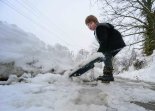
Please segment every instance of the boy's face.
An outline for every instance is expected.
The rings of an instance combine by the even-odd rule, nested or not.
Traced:
[[[96,29],[96,23],[92,21],[92,22],[87,23],[88,28],[93,31]]]

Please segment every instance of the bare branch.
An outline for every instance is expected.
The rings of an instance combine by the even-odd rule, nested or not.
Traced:
[[[124,26],[123,28],[124,30],[120,32],[123,33],[127,31],[137,28],[141,28],[145,26],[141,25],[137,26],[139,25],[135,26],[133,26],[129,27],[128,25],[129,28],[124,29]]]
[[[147,10],[147,13],[150,13],[150,11],[143,3],[138,0],[136,1],[143,7],[146,12]]]
[[[144,23],[142,24],[146,25],[146,23],[139,19],[135,17],[128,15],[118,14],[118,13],[116,14],[122,17],[126,17],[134,19],[140,22],[140,23]]]
[[[110,6],[110,3],[106,0],[104,1],[108,4],[106,5],[109,5],[114,12],[114,13],[118,13],[117,12],[111,4]]]
[[[125,37],[138,34],[144,34],[146,32],[142,31],[144,32],[133,33],[122,36]]]
[[[126,46],[129,46],[137,44],[141,42],[144,42],[146,40],[140,40],[142,41],[135,42],[128,45]]]
[[[144,48],[142,47],[140,48],[134,48],[132,49],[142,50]]]

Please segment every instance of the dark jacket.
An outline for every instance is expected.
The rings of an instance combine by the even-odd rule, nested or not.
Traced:
[[[96,38],[100,45],[98,51],[99,52],[105,53],[109,52],[113,53],[113,57],[117,52],[117,49],[121,49],[121,48],[125,47],[125,44],[122,38],[122,36],[120,32],[118,30],[114,29],[114,26],[108,23],[101,23],[97,24],[97,25],[96,29],[94,33]]]

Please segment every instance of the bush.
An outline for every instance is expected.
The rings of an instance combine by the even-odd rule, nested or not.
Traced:
[[[145,60],[141,60],[137,59],[138,60],[134,61],[133,65],[135,70],[138,70],[144,68],[144,67],[146,63],[146,61]]]

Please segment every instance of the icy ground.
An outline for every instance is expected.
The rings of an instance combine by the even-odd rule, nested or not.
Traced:
[[[127,80],[119,78],[116,78],[115,82],[111,82],[110,84],[106,84],[98,82],[97,83],[93,82],[87,83],[82,82],[82,80],[72,80],[63,75],[56,75],[48,73],[46,74],[39,74],[34,78],[30,78],[25,81],[27,82],[16,83],[9,85],[0,85],[0,111],[142,111],[155,110],[155,84],[151,83],[140,82]]]

